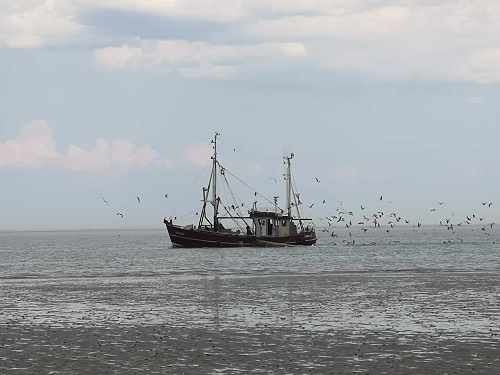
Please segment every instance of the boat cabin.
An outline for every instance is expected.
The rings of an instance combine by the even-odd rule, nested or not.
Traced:
[[[287,215],[280,210],[275,210],[275,208],[254,208],[249,211],[250,218],[253,220],[254,232],[257,237],[279,237],[292,236],[297,234],[297,226],[292,222],[292,217]]]

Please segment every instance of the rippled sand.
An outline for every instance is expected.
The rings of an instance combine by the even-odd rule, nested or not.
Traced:
[[[132,276],[43,279],[0,279],[0,373],[17,374],[129,374],[138,373],[207,374],[264,373],[287,374],[307,373],[326,374],[500,374],[500,272],[442,272],[434,271],[352,272],[303,275],[299,274],[219,277],[200,277]]]

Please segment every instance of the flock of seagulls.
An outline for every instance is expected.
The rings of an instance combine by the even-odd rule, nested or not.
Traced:
[[[316,218],[324,223],[318,226],[322,232],[328,233],[332,237],[339,237],[335,232],[335,228],[339,228],[349,229],[349,239],[342,242],[354,244],[353,234],[352,230],[358,228],[364,233],[370,230],[379,229],[385,230],[386,233],[390,233],[392,229],[399,225],[412,226],[417,230],[422,226],[421,222],[414,222],[407,218],[405,218],[395,212],[386,212],[379,210],[369,214],[365,214],[367,206],[359,205],[359,212],[344,207],[342,202],[338,201],[340,204],[333,215],[328,215]],[[457,227],[469,225],[480,225],[480,229],[486,235],[490,235],[486,229],[492,229],[495,224],[494,222],[485,223],[485,217],[471,213],[460,219],[451,211],[449,215],[439,221],[439,225],[444,227],[449,231],[454,234]],[[482,202],[482,205],[491,208],[494,202]],[[438,208],[431,208],[429,212],[437,212]],[[442,206],[446,202],[438,202],[438,206]],[[381,202],[384,196],[378,198]],[[313,207],[315,203],[312,203],[309,208]],[[327,201],[323,199],[323,204]],[[313,224],[316,225],[313,220]]]
[[[341,201],[335,200],[341,206],[337,206],[333,215],[326,215],[316,219],[325,222],[321,225],[317,225],[313,220],[313,224],[319,228],[324,232],[329,233],[331,237],[337,237],[334,228],[338,228],[351,229],[358,228],[364,233],[374,229],[383,229],[386,233],[390,233],[392,229],[399,225],[413,226],[417,232],[422,225],[422,222],[414,222],[407,218],[404,218],[396,212],[392,212],[376,211],[370,214],[365,214],[367,206],[359,205],[360,212],[354,212],[354,210],[345,208]],[[440,226],[442,226],[454,234],[457,227],[472,225],[480,225],[480,229],[486,235],[490,235],[486,229],[492,229],[495,224],[494,222],[485,223],[485,218],[472,212],[461,219],[457,218],[451,210],[450,214],[438,221]],[[429,209],[429,211],[438,213],[445,202],[438,201],[437,206]],[[482,206],[489,208],[493,207],[493,202],[481,201]],[[378,202],[387,201],[382,194],[378,198]],[[299,193],[296,193],[297,200],[297,204],[302,204],[299,198]],[[307,205],[311,210],[315,205],[315,202]],[[342,242],[354,244],[356,240],[344,241]],[[322,182],[318,177],[314,177],[316,183]],[[352,238],[354,232],[348,231],[349,237]],[[323,205],[328,201],[322,198]],[[392,203],[389,199],[388,203]]]

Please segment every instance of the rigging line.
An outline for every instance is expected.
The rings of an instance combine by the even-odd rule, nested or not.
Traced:
[[[303,231],[303,226],[301,214],[300,209],[298,204],[296,204],[297,215],[298,217],[300,226]],[[291,173],[290,175],[292,182],[292,192],[295,198],[295,193],[297,189],[297,185],[295,181],[294,177]]]
[[[240,217],[237,217],[233,216],[229,210],[225,205],[221,204],[222,206],[226,211],[230,218],[231,218],[238,228],[238,229],[242,230],[244,229],[241,225],[237,220],[239,219],[243,221],[246,225],[248,225],[244,219]]]
[[[242,219],[243,215],[238,203],[243,201],[240,200],[238,201],[239,198],[237,198],[227,179],[225,175],[224,174],[224,179],[233,199],[233,201],[236,213],[245,224],[245,225],[249,225],[248,224],[243,217]],[[235,222],[238,227],[240,225],[236,222]],[[224,208],[226,208],[226,212],[228,210],[224,205]]]
[[[228,187],[232,197],[235,204],[235,208],[240,216],[243,216],[240,206],[239,202],[243,203],[241,199],[239,199],[233,190],[230,186],[226,178],[226,182],[228,185]]]
[[[247,187],[251,190],[253,190],[256,194],[260,196],[269,203],[273,205],[274,205],[274,202],[268,199],[268,198],[261,194],[243,181],[233,174],[228,170],[225,168],[224,168],[227,173],[228,173],[237,180],[241,183]],[[281,210],[283,209],[279,206],[276,206]]]
[[[232,199],[231,203],[233,203],[233,206],[237,206],[238,204],[239,203],[235,200],[234,195],[225,175],[222,173],[223,178],[225,183],[223,186],[224,186],[224,190],[226,195],[226,200],[229,204],[230,200],[228,197],[226,188],[227,189],[228,189],[231,194]]]
[[[189,194],[193,187],[199,179],[205,170],[208,165],[211,161],[210,159],[205,165],[195,180],[191,185],[185,194],[181,199],[184,199]],[[177,200],[177,202],[175,206],[174,205],[173,213],[175,214],[177,211],[177,209],[181,201],[182,200]]]
[[[257,157],[270,160],[280,160],[282,159],[276,158],[260,155],[255,154],[245,151],[241,150],[223,142],[218,141],[221,143],[225,146],[231,149],[235,152],[243,153],[248,155],[251,156]]]
[[[232,203],[237,207],[239,206],[239,202],[243,202],[240,200],[238,201],[239,198],[236,197],[234,192],[230,185],[224,172],[222,171],[225,171],[225,168],[220,165],[219,165],[221,169],[221,174],[223,177],[224,181],[226,185],[225,186],[229,191],[231,195],[232,199]],[[229,203],[229,199],[227,199],[228,201]]]
[[[202,207],[198,207],[200,208],[196,208],[190,212],[182,216],[178,217],[177,221],[178,220],[181,220],[187,217],[195,212],[200,211]]]
[[[230,200],[228,196],[228,189],[233,199],[233,207],[239,203],[234,200],[234,196],[232,194],[231,188],[228,182],[224,172],[224,168],[219,165],[219,166],[221,170],[221,175],[223,178],[224,184],[222,184],[226,200],[226,202],[230,203]],[[229,216],[239,229],[242,229],[239,224],[233,216],[229,210],[227,206],[222,203],[221,204],[224,209],[225,209]]]
[[[223,189],[226,201],[227,202],[229,202],[227,191],[227,181],[223,173],[221,173],[221,174],[226,182],[226,184],[221,184]],[[218,203],[221,204],[223,206],[226,211],[228,211],[226,206],[222,203]]]

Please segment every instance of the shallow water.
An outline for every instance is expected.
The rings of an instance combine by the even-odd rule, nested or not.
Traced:
[[[500,373],[498,354],[500,333],[500,231],[495,226],[484,231],[479,227],[460,228],[453,234],[444,227],[396,228],[388,233],[384,230],[358,231],[336,228],[336,238],[322,231],[315,247],[211,249],[171,249],[166,231],[0,232],[0,371],[11,373],[31,373],[49,368],[52,373],[132,373],[146,370],[150,373],[237,373],[245,371],[283,373],[436,373]]]

